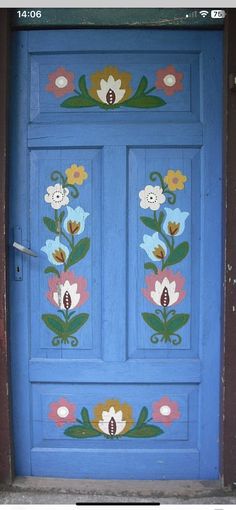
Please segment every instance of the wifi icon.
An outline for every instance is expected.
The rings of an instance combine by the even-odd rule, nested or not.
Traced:
[[[201,10],[203,11],[200,11],[200,15],[204,18],[208,15],[209,11],[205,10]]]

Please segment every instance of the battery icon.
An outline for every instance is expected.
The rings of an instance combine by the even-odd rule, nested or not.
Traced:
[[[225,18],[226,14],[227,13],[223,10],[215,9],[216,10],[211,10],[211,18],[215,19],[224,18]]]

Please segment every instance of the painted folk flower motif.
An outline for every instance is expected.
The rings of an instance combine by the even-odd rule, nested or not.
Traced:
[[[42,250],[48,256],[48,260],[53,264],[58,265],[65,264],[66,261],[69,255],[69,250],[67,246],[62,243],[61,244],[60,237],[58,236],[54,239],[56,240],[51,240],[51,239],[46,241],[46,245],[41,248],[41,252]]]
[[[163,224],[163,228],[164,232],[170,236],[177,236],[181,235],[184,231],[185,227],[185,222],[189,215],[189,213],[184,211],[182,211],[178,208],[173,209],[173,210],[169,208],[164,208],[166,214],[165,219]]]
[[[152,261],[161,261],[165,258],[167,251],[167,249],[165,243],[161,241],[161,240],[158,233],[157,232],[152,235],[153,236],[145,235],[143,237],[143,243],[139,246],[143,249],[144,249],[148,256]]]
[[[168,396],[163,396],[160,400],[153,403],[153,412],[152,416],[154,421],[157,422],[162,423],[167,426],[170,426],[173,422],[174,421],[179,419],[180,417],[180,413],[178,404],[176,401],[172,401]]]
[[[54,277],[48,280],[49,290],[47,297],[50,302],[55,306],[62,310],[72,310],[83,305],[87,300],[89,296],[87,290],[87,280],[81,276],[77,277],[73,272],[66,271],[68,272],[62,272],[59,277]]]
[[[67,71],[64,67],[60,67],[53,72],[48,75],[49,82],[46,86],[46,90],[53,93],[56,97],[61,97],[67,94],[72,92],[74,89],[74,82],[73,84],[74,77],[74,73]]]
[[[159,426],[149,423],[154,419],[149,416],[148,407],[142,406],[135,424],[132,414],[133,413],[131,405],[124,403],[123,404],[118,400],[114,399],[110,399],[101,404],[97,404],[94,408],[94,413],[95,419],[90,420],[88,409],[84,406],[81,411],[81,419],[77,419],[77,424],[68,428],[64,432],[64,434],[72,438],[83,439],[99,436],[103,436],[107,439],[118,439],[125,436],[131,438],[152,438],[160,435],[164,432]]]
[[[69,190],[67,188],[63,188],[61,184],[58,183],[53,186],[51,186],[47,187],[47,194],[45,194],[44,198],[45,202],[49,203],[53,209],[57,210],[66,205],[69,203],[69,199],[67,195],[69,194]]]
[[[173,304],[177,304],[183,300],[186,294],[183,288],[185,281],[184,277],[179,273],[175,273],[170,270],[166,269],[163,271],[159,271],[157,275],[153,274],[146,277],[147,289],[142,289],[145,297],[150,301],[156,305],[164,307],[164,308],[172,306]]]
[[[106,67],[101,71],[97,72],[91,75],[91,80],[92,86],[90,90],[90,94],[94,99],[99,100],[103,103],[108,105],[112,105],[123,102],[132,94],[132,90],[130,86],[131,74],[127,72],[123,72],[119,71],[116,67]]]
[[[185,186],[184,187],[184,183],[187,181],[187,177],[185,175],[184,176],[180,170],[175,171],[171,169],[169,169],[166,176],[164,178],[164,182],[167,184],[170,191],[183,190]]]
[[[163,193],[163,189],[159,186],[157,186],[147,185],[143,191],[142,189],[139,193],[139,197],[141,198],[140,207],[144,209],[150,208],[151,210],[155,211],[159,209],[161,204],[165,202],[166,198],[164,194]]]
[[[63,398],[61,398],[56,402],[52,402],[50,405],[50,411],[48,415],[49,419],[54,421],[57,427],[61,427],[66,424],[68,423],[72,423],[76,422],[75,412],[76,408],[76,405],[70,402]]]
[[[78,207],[74,209],[68,205],[67,210],[67,215],[65,219],[63,224],[65,231],[74,236],[74,235],[78,235],[80,234],[84,231],[85,227],[85,221],[86,219],[89,215],[89,213],[85,212],[82,207],[78,206]]]
[[[75,164],[72,164],[71,167],[67,168],[65,172],[67,177],[67,180],[68,184],[75,185],[73,184],[82,185],[84,181],[88,178],[88,174],[85,170],[85,168],[81,165],[79,166]]]
[[[156,88],[159,89],[163,90],[167,96],[172,96],[175,92],[183,90],[183,85],[182,81],[183,77],[183,73],[176,70],[174,66],[170,65],[165,68],[158,70],[156,74],[157,78],[156,84]]]
[[[108,400],[104,403],[95,405],[94,412],[95,420],[92,421],[93,426],[97,429],[101,431],[105,434],[109,436],[117,436],[123,434],[129,430],[134,422],[132,415],[132,410],[131,406],[125,403],[121,404],[119,400]]]

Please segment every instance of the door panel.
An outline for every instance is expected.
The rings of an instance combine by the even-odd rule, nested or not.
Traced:
[[[222,38],[219,32],[193,31],[119,30],[62,30],[16,33],[12,77],[12,139],[10,193],[11,200],[10,237],[12,246],[16,226],[21,243],[31,248],[38,257],[17,256],[11,245],[10,252],[10,275],[12,370],[16,471],[18,475],[49,476],[79,478],[156,479],[215,479],[219,477],[219,417],[221,269],[221,116]]]

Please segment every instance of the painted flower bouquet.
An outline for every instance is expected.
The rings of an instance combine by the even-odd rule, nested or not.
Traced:
[[[132,75],[128,72],[121,71],[116,67],[112,66],[108,66],[101,70],[90,75],[91,88],[88,87],[85,74],[79,77],[77,90],[74,85],[74,74],[62,67],[59,68],[48,76],[49,82],[46,86],[46,90],[53,93],[57,97],[61,97],[66,94],[74,92],[74,95],[64,100],[60,106],[64,108],[73,108],[96,107],[107,110],[112,109],[116,109],[121,106],[131,108],[157,108],[165,105],[167,103],[163,99],[151,93],[159,89],[163,90],[168,97],[178,91],[181,91],[183,87],[182,83],[183,73],[176,71],[175,67],[171,65],[163,69],[158,70],[156,74],[157,78],[155,85],[149,88],[148,84],[148,80],[146,76],[142,76],[134,93],[131,86]]]
[[[63,398],[56,402],[50,403],[50,410],[48,417],[59,427],[76,422],[76,424],[69,427],[64,430],[65,435],[75,439],[84,439],[102,436],[108,439],[118,439],[122,437],[135,438],[152,438],[160,435],[164,433],[163,429],[151,422],[159,422],[166,426],[170,426],[172,422],[180,418],[180,413],[178,403],[172,400],[168,396],[164,396],[160,400],[153,403],[153,410],[150,418],[147,406],[143,406],[135,423],[133,417],[133,410],[131,405],[126,403],[122,403],[118,400],[114,399],[107,400],[103,403],[97,404],[93,410],[94,417],[91,421],[88,410],[85,406],[81,410],[81,416],[78,420],[75,415],[75,404],[69,402]]]
[[[140,207],[144,209],[150,209],[153,213],[153,217],[147,216],[141,216],[141,220],[144,225],[155,232],[153,235],[143,235],[143,242],[139,245],[146,253],[151,261],[144,264],[145,269],[150,269],[154,273],[146,277],[147,288],[142,290],[145,297],[153,304],[159,307],[153,313],[143,312],[142,316],[145,322],[155,331],[151,338],[151,343],[157,343],[161,342],[170,343],[175,346],[181,343],[182,337],[177,331],[183,327],[189,320],[189,314],[184,313],[178,314],[172,307],[182,301],[185,297],[186,293],[183,289],[185,280],[181,273],[175,273],[168,268],[179,263],[188,255],[189,249],[189,242],[183,241],[176,245],[176,239],[183,234],[185,227],[185,223],[189,213],[178,208],[173,209],[166,207],[157,216],[157,210],[167,201],[170,205],[174,205],[176,201],[176,190],[183,190],[187,179],[180,170],[175,171],[170,169],[164,179],[159,172],[152,172],[149,179],[154,182],[158,177],[160,184],[156,186],[148,185],[138,194],[141,200]],[[161,264],[161,270],[157,265]]]
[[[55,334],[52,341],[53,346],[57,346],[60,344],[69,344],[69,338],[71,341],[71,346],[74,347],[78,345],[78,340],[75,335],[88,319],[89,315],[85,313],[76,314],[76,309],[82,306],[87,300],[89,296],[87,290],[87,280],[82,276],[78,276],[73,272],[68,269],[76,265],[86,256],[90,246],[90,239],[87,237],[80,239],[80,235],[84,232],[86,219],[90,215],[80,206],[73,208],[68,205],[70,200],[79,196],[78,186],[82,185],[89,175],[85,171],[84,167],[74,164],[66,170],[64,175],[55,170],[51,175],[52,181],[60,181],[53,185],[47,187],[47,192],[44,197],[45,202],[49,204],[54,212],[54,217],[48,216],[43,217],[44,226],[55,236],[54,239],[47,239],[45,245],[40,249],[47,255],[50,265],[43,271],[56,275],[48,280],[49,291],[47,293],[47,297],[50,303],[58,309],[58,314],[47,313],[42,315],[42,319],[47,327]]]

